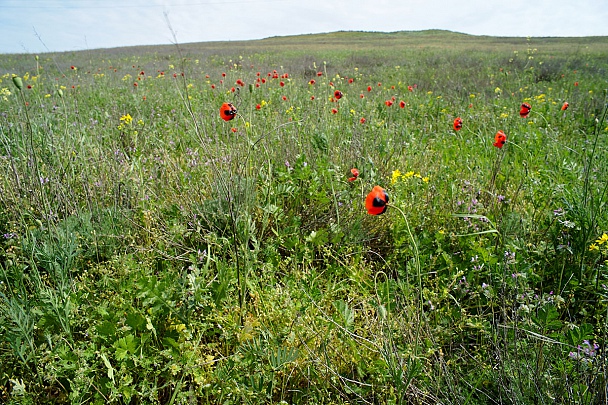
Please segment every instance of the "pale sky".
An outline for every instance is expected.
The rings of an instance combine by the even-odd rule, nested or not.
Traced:
[[[165,14],[176,35],[178,43],[210,41],[261,39],[265,37],[330,32],[343,30],[388,32],[433,29],[442,29],[476,35],[531,37],[548,36],[608,36],[608,0],[366,0],[107,0],[0,0],[0,53],[31,53],[69,51],[137,45],[171,44],[173,39]]]

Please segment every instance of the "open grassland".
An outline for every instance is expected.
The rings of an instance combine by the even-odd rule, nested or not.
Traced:
[[[378,404],[594,404],[607,402],[608,272],[608,123],[607,118],[608,38],[495,38],[433,31],[382,34],[347,32],[259,40],[26,55],[2,55],[0,65],[0,402],[12,404],[189,404],[193,403]],[[387,190],[389,206],[383,215],[368,215],[365,198],[377,184]],[[233,120],[220,119],[220,106],[229,101],[239,111]]]

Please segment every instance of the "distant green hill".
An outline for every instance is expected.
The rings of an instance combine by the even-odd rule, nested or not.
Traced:
[[[270,37],[256,40],[199,42],[178,44],[183,52],[203,52],[222,53],[228,50],[232,52],[279,51],[303,52],[320,51],[376,50],[390,48],[394,50],[417,48],[433,48],[437,49],[466,50],[470,49],[500,51],[511,50],[515,47],[525,47],[530,45],[547,51],[569,53],[585,50],[592,52],[608,52],[608,37],[532,37],[528,43],[528,37],[504,37],[472,35],[444,30],[424,30],[420,31],[373,32],[361,31],[341,31],[325,33]],[[65,53],[99,52],[103,54],[142,53],[174,54],[176,50],[175,45],[148,45],[144,46],[123,47],[64,52]]]

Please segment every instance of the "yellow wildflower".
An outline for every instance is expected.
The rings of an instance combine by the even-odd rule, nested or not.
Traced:
[[[604,233],[601,237],[596,240],[596,243],[600,245],[604,244],[604,243],[608,242],[608,234]]]
[[[130,114],[127,114],[120,117],[120,121],[130,125],[131,124],[133,119]]]
[[[589,247],[589,251],[599,251],[599,247],[595,244],[591,244]]]
[[[397,169],[392,172],[391,180],[391,184],[395,184],[402,175],[400,171],[400,170]]]

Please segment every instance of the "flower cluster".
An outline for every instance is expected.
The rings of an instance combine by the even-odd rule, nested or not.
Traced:
[[[588,340],[584,340],[582,345],[578,345],[576,351],[572,351],[569,353],[569,357],[574,360],[578,360],[586,364],[592,363],[594,356],[595,358],[599,348],[599,345],[596,343],[591,344]]]
[[[429,177],[427,176],[422,176],[419,172],[409,171],[405,173],[403,173],[398,169],[397,169],[392,172],[391,179],[391,184],[393,184],[397,183],[400,179],[403,180],[411,178],[416,178],[420,180],[425,183],[429,183]]]
[[[608,235],[607,233],[603,233],[599,238],[594,241],[589,247],[589,251],[599,253],[605,256],[608,256]]]

